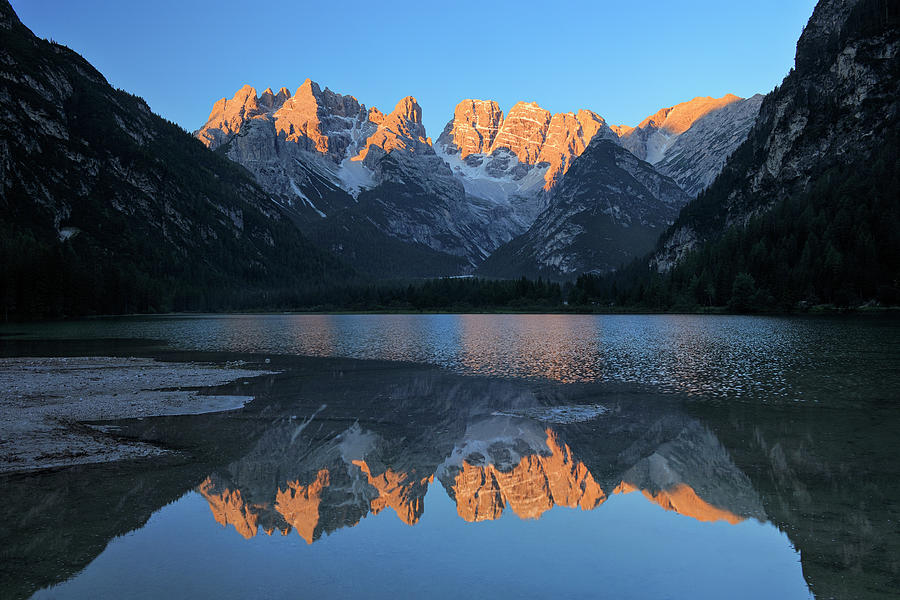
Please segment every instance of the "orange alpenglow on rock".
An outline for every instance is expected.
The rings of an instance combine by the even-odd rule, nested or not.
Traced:
[[[318,473],[314,481],[308,485],[300,485],[298,481],[288,482],[287,488],[283,490],[279,487],[276,497],[275,510],[280,513],[287,523],[295,528],[299,535],[310,545],[314,540],[315,532],[320,517],[319,510],[322,492],[330,483],[329,470],[323,468]]]
[[[208,477],[198,486],[197,490],[208,502],[215,521],[224,527],[231,524],[238,533],[248,540],[257,534],[258,528],[259,510],[265,507],[245,503],[240,490],[233,490],[226,489],[216,494],[214,482]]]
[[[285,101],[281,108],[275,114],[275,123],[276,131],[288,141],[299,142],[305,137],[308,141],[308,145],[317,152],[326,153],[329,148],[329,138],[321,132],[319,114],[320,105],[317,96],[321,95],[318,85],[307,78],[293,96]]]
[[[681,103],[669,108],[665,108],[648,117],[638,125],[637,129],[642,129],[649,126],[672,134],[679,135],[691,127],[695,121],[709,113],[741,99],[738,95],[728,94],[721,98],[703,97],[697,97],[689,101]]]
[[[355,127],[366,126],[366,110],[353,96],[336,94],[328,89],[323,90],[313,81],[307,78],[292,96],[283,86],[276,95],[268,88],[258,97],[255,88],[245,84],[230,100],[223,98],[215,103],[206,124],[197,132],[196,137],[211,149],[215,149],[241,131],[243,126],[255,119],[266,119],[272,122],[277,136],[285,141],[297,143],[303,150],[324,154],[336,162],[342,160],[351,141],[350,131]]]
[[[493,101],[466,99],[457,104],[453,119],[445,128],[441,138],[451,153],[459,152],[460,160],[474,154],[490,155],[499,150],[506,149],[515,155],[521,163],[531,166],[546,163],[550,166],[545,174],[544,190],[552,188],[574,159],[581,154],[596,134],[607,125],[601,117],[588,110],[580,110],[576,113],[561,113],[553,114],[532,102],[517,102],[505,118],[497,103]]]
[[[509,472],[500,471],[493,465],[475,466],[464,461],[461,472],[456,476],[453,488],[458,514],[465,520],[470,522],[496,519],[500,517],[507,503],[516,515],[523,519],[535,519],[554,506],[579,507],[583,510],[591,510],[605,501],[606,495],[582,462],[575,462],[567,445],[560,445],[553,431],[547,428],[547,445],[551,452],[550,456],[531,455],[524,458]]]
[[[503,114],[497,102],[491,101],[467,99],[458,103],[454,112],[454,118],[448,126],[446,131],[453,143],[459,150],[460,158],[464,159],[471,154],[489,154],[494,141],[497,136],[504,121]]]
[[[351,463],[360,468],[367,477],[368,481],[379,493],[379,497],[372,500],[370,505],[372,513],[376,515],[386,507],[392,507],[397,515],[405,524],[412,525],[416,524],[424,511],[424,498],[428,486],[433,480],[433,475],[418,479],[407,473],[398,473],[389,469],[379,475],[373,475],[365,460],[355,460]]]
[[[264,114],[258,103],[256,89],[248,85],[244,85],[230,100],[223,98],[215,103],[206,124],[198,133],[198,137],[204,144],[213,149],[227,137],[239,132],[244,123],[250,119]]]
[[[556,113],[550,120],[545,143],[538,158],[538,162],[546,162],[550,165],[545,175],[545,182],[544,189],[549,190],[556,184],[561,176],[566,172],[572,161],[583,153],[589,143],[600,130],[606,127],[605,121],[598,115],[588,110],[580,110],[577,114],[569,113]]]
[[[386,115],[377,108],[373,107],[369,109],[368,116],[369,121],[377,125],[380,125],[384,122]]]
[[[393,150],[398,149],[419,153],[428,151],[430,147],[422,120],[422,110],[414,97],[408,96],[399,101],[392,112],[385,116],[381,112],[374,108],[369,113],[370,120],[379,124],[376,130],[367,140],[361,151],[350,160],[357,161],[364,161],[373,148],[379,148],[386,154]]]
[[[731,524],[738,524],[746,519],[727,510],[716,507],[705,501],[697,495],[693,488],[686,484],[680,483],[668,489],[655,492],[640,489],[632,484],[622,481],[612,493],[617,494],[624,494],[639,491],[649,500],[657,504],[666,510],[675,512],[702,522],[708,522],[725,521]]]
[[[518,157],[520,162],[535,165],[545,141],[551,118],[551,113],[534,102],[523,102],[519,101],[511,108],[491,147],[490,154],[501,148],[506,148],[513,152]]]

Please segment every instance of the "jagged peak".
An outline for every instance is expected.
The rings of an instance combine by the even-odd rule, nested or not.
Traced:
[[[507,117],[508,119],[513,113],[524,112],[539,111],[548,113],[550,112],[540,106],[537,102],[531,101],[517,101],[510,110]]]
[[[438,141],[439,151],[449,154],[458,154],[461,160],[472,154],[492,155],[496,152],[504,149],[515,155],[521,163],[531,166],[547,162],[548,168],[545,173],[545,189],[550,189],[565,171],[573,159],[581,153],[595,135],[608,128],[606,122],[598,113],[583,108],[576,111],[553,113],[533,101],[517,101],[505,116],[495,100],[465,99],[457,103],[453,117],[445,127]],[[607,138],[613,134],[606,133]]]
[[[606,122],[604,118],[598,114],[588,109],[579,109],[575,115],[580,121],[589,119],[597,121],[605,124]]]
[[[454,116],[450,123],[457,119],[464,118],[470,115],[479,114],[486,116],[491,120],[495,120],[499,118],[499,123],[502,123],[504,116],[498,102],[493,100],[473,99],[463,99],[457,103],[454,109]]]
[[[372,106],[368,112],[368,120],[377,125],[379,125],[384,122],[386,115],[376,107]]]
[[[438,144],[448,152],[453,153],[459,152],[461,158],[465,159],[468,155],[488,152],[504,120],[504,114],[495,100],[469,99],[460,100],[455,106],[453,116],[447,124],[438,139]]]
[[[309,78],[306,78],[302,84],[297,89],[293,97],[296,99],[307,98],[311,97],[316,98],[320,97],[322,93],[320,86]]]
[[[391,114],[392,115],[400,116],[407,120],[420,125],[422,121],[422,110],[415,97],[411,96],[407,96],[399,100]]]

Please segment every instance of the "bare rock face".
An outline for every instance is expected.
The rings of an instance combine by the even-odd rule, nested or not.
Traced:
[[[298,144],[302,150],[323,154],[334,162],[339,162],[354,141],[353,131],[366,121],[366,111],[354,97],[337,94],[327,89],[323,92],[316,83],[308,79],[298,89],[293,97],[289,98],[273,114],[276,133],[280,139]]]
[[[574,158],[581,154],[596,134],[602,133],[611,138],[616,137],[600,116],[588,110],[581,110],[576,113],[558,113],[553,115],[533,102],[517,102],[505,118],[496,101],[464,100],[456,106],[453,119],[448,123],[436,144],[439,153],[454,162],[461,161],[469,170],[460,166],[453,170],[463,177],[476,178],[480,175],[491,178],[521,181],[534,169],[538,169],[543,190],[552,188]],[[539,182],[536,178],[528,178],[532,188]],[[481,168],[482,173],[475,173],[472,168]]]
[[[397,245],[384,239],[385,235],[409,246],[409,261],[442,265],[434,272],[415,273],[421,275],[457,274],[465,263],[475,266],[498,244],[479,224],[484,215],[468,207],[463,185],[455,179],[448,166],[435,154],[422,122],[422,109],[412,95],[401,99],[389,114],[367,108],[352,96],[338,94],[307,79],[291,97],[284,88],[276,95],[269,88],[259,96],[251,86],[245,86],[231,99],[217,102],[207,123],[195,136],[212,149],[221,149],[228,157],[246,167],[279,204],[294,211],[305,232],[351,260],[366,249],[359,246],[361,239],[375,240],[375,246]],[[318,222],[333,216],[341,223],[323,225]],[[440,256],[415,256],[420,251],[436,253]],[[390,272],[403,275],[402,265]],[[457,265],[446,273],[447,265]]]
[[[474,100],[464,100],[456,105],[453,119],[448,123],[438,141],[445,144],[448,152],[458,153],[463,160],[471,154],[489,154],[503,123],[503,114],[496,101]]]
[[[695,197],[710,185],[722,169],[727,159],[746,138],[758,115],[764,97],[758,94],[752,97],[732,102],[719,109],[711,111],[694,121],[690,127],[677,137],[673,143],[667,148],[663,158],[654,165],[659,172],[673,178],[690,197]]]
[[[365,140],[363,147],[351,160],[365,162],[371,148],[376,147],[380,149],[381,153],[375,153],[372,158],[365,164],[370,168],[375,168],[377,159],[386,154],[396,150],[428,155],[433,154],[422,120],[422,110],[414,97],[408,96],[399,101],[392,112],[385,116],[373,107],[372,111],[377,120],[377,128],[374,133]]]
[[[226,141],[229,136],[236,134],[247,121],[262,114],[259,105],[255,88],[245,85],[235,93],[234,97],[230,100],[223,98],[216,102],[213,107],[206,125],[197,133],[197,137],[209,147],[214,149]]]
[[[689,198],[672,179],[659,174],[649,163],[641,160],[611,140],[599,138],[594,140],[552,191],[547,209],[541,213],[527,231],[495,251],[480,267],[480,274],[497,277],[536,276],[562,279],[586,272],[606,273],[651,250],[660,234],[670,225]]]
[[[617,132],[621,138],[623,146],[638,157],[652,164],[659,162],[665,156],[667,151],[679,136],[691,128],[693,124],[703,117],[742,99],[732,94],[728,94],[720,98],[698,97],[671,107],[661,109],[654,114],[647,117],[635,128],[620,126]]]
[[[323,92],[319,85],[307,78],[292,97],[286,88],[282,88],[276,96],[269,87],[261,95],[257,95],[256,89],[248,85],[243,86],[231,100],[221,99],[214,105],[207,123],[194,135],[211,149],[215,149],[233,139],[245,125],[256,119],[273,122],[275,133],[279,140],[296,144],[301,150],[322,154],[334,162],[340,162],[350,145],[358,139],[357,130],[363,129],[368,122],[367,111],[354,97],[337,94],[326,88]]]
[[[452,118],[433,147],[422,122],[422,109],[411,95],[401,99],[390,113],[366,107],[352,96],[338,94],[307,79],[292,96],[283,88],[276,94],[269,88],[259,95],[247,85],[231,99],[217,102],[206,125],[195,135],[212,149],[221,148],[228,157],[248,168],[281,205],[295,210],[311,228],[322,229],[316,222],[339,213],[355,222],[329,223],[327,235],[305,230],[316,239],[323,237],[330,249],[354,261],[364,249],[356,242],[372,234],[358,231],[358,227],[374,228],[404,244],[419,245],[449,257],[457,257],[474,269],[496,249],[528,230],[549,204],[552,191],[593,140],[605,139],[625,146],[639,158],[668,159],[658,170],[671,176],[693,196],[712,181],[730,152],[745,138],[759,104],[730,95],[719,99],[699,98],[660,111],[634,128],[620,126],[611,129],[600,116],[590,110],[553,114],[532,102],[517,102],[505,116],[495,101],[466,99],[457,105]]]
[[[554,115],[532,102],[517,102],[505,117],[495,101],[466,99],[457,104],[453,117],[435,143],[435,150],[450,166],[454,174],[464,186],[470,202],[482,216],[482,225],[488,232],[490,247],[495,248],[524,232],[547,205],[548,192],[554,187],[576,157],[580,155],[595,136],[618,139],[601,117],[588,110]]]
[[[677,221],[660,242],[652,264],[661,271],[669,270],[693,248],[735,226],[743,226],[754,216],[766,212],[779,201],[805,191],[830,169],[845,169],[855,164],[867,165],[885,142],[885,128],[890,129],[899,115],[897,64],[900,47],[900,22],[895,11],[879,0],[823,0],[818,3],[797,45],[795,66],[780,85],[762,100],[758,115],[746,138],[724,165],[723,172]]]
[[[551,113],[532,102],[518,102],[512,107],[491,147],[491,154],[501,149],[507,149],[517,156],[520,162],[528,164],[536,164],[545,142],[551,118]]]
[[[460,463],[441,466],[440,478],[448,493],[455,500],[459,517],[469,522],[499,519],[507,505],[520,519],[538,519],[554,506],[578,507],[584,510],[592,510],[604,502],[607,496],[583,462],[576,460],[569,446],[559,440],[555,432],[548,427],[544,447],[536,451],[529,448],[516,464],[498,465],[492,457],[477,452],[474,457],[464,458]],[[496,444],[491,448],[497,454],[516,455],[516,448]]]
[[[539,163],[548,163],[549,167],[544,176],[545,184],[543,189],[548,190],[557,184],[560,178],[568,169],[573,160],[582,154],[592,140],[599,134],[603,137],[612,138],[604,120],[598,115],[588,110],[580,110],[576,113],[557,113],[551,118],[546,137],[546,142],[542,148],[538,159]]]

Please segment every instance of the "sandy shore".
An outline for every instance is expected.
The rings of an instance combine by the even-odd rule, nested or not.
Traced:
[[[253,397],[201,395],[197,389],[225,384],[236,380],[271,373],[230,365],[223,367],[200,364],[164,362],[141,358],[78,357],[74,358],[12,358],[0,360],[0,473],[153,456],[164,452],[151,445],[119,440],[114,435],[114,428],[83,425],[85,421],[169,415],[196,414],[236,409],[250,401]]]

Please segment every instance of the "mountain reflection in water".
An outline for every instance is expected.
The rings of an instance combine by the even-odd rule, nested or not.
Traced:
[[[179,504],[197,493],[209,505],[206,518],[247,539],[293,537],[294,530],[313,552],[324,539],[362,535],[357,526],[364,520],[398,519],[416,529],[423,527],[438,492],[455,506],[455,522],[474,529],[511,514],[532,523],[560,510],[584,515],[606,511],[616,496],[641,499],[667,518],[684,518],[700,527],[756,524],[785,532],[799,553],[806,585],[819,597],[882,597],[898,583],[897,483],[885,444],[896,444],[896,424],[876,407],[850,414],[820,406],[702,403],[637,385],[576,384],[466,376],[423,365],[334,359],[274,357],[270,367],[284,373],[255,379],[239,391],[258,398],[242,410],[221,414],[122,421],[120,433],[180,450],[168,465],[159,463],[90,467],[14,478],[0,492],[5,530],[0,585],[2,597],[22,597],[70,578],[75,585],[114,537],[145,526],[150,515],[180,496]],[[652,537],[637,538],[631,544],[654,544]],[[51,598],[61,587],[44,590]]]
[[[440,457],[421,455],[422,450],[387,444],[384,436],[355,424],[307,452],[315,458],[300,463],[256,465],[242,461],[210,475],[196,489],[208,502],[216,522],[231,526],[246,539],[255,536],[260,529],[270,535],[277,531],[286,536],[293,529],[310,544],[324,533],[356,525],[361,519],[390,507],[399,519],[409,525],[417,524],[425,509],[425,495],[436,478],[455,503],[459,517],[468,522],[498,519],[507,507],[521,519],[536,519],[555,506],[592,510],[602,504],[610,493],[642,492],[647,499],[671,511],[703,521],[723,521],[735,524],[750,516],[764,520],[764,512],[746,477],[740,473],[711,434],[694,421],[669,413],[642,420],[617,405],[615,412],[591,424],[590,429],[570,432],[573,437],[587,434],[594,437],[593,446],[603,445],[606,432],[624,427],[665,430],[658,447],[619,474],[604,479],[605,489],[553,429],[523,418],[470,414],[466,430],[449,455],[434,467]],[[244,481],[239,474],[250,472],[254,480],[284,480],[267,491]],[[620,464],[626,448],[612,446],[602,450],[605,455],[615,455]],[[686,481],[702,480],[704,492],[713,502],[707,501]],[[447,423],[424,424],[436,430],[448,430]],[[672,457],[694,455],[689,465]],[[406,455],[419,453],[421,466],[407,466],[418,461]],[[395,388],[392,399],[402,399],[404,391]],[[267,440],[259,442],[269,448],[278,443]],[[289,446],[281,451],[286,455],[296,455]],[[291,445],[304,443],[291,435]],[[400,471],[390,465],[404,465]]]

